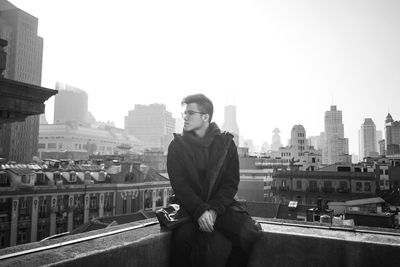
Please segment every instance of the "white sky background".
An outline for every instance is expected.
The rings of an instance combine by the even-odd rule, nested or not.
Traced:
[[[324,130],[324,112],[329,109],[331,104],[336,104],[343,113],[345,136],[349,138],[350,152],[358,154],[358,130],[365,117],[371,117],[379,130],[383,130],[384,120],[389,110],[395,120],[400,120],[400,1],[375,0],[311,1],[302,0],[284,1],[149,1],[115,0],[111,1],[91,0],[9,0],[16,6],[39,18],[39,36],[44,38],[42,86],[54,89],[57,80],[85,90],[89,96],[89,109],[98,121],[113,120],[118,127],[124,128],[124,116],[137,104],[165,103],[168,109],[177,118],[181,111],[180,101],[186,95],[199,92],[206,94],[213,100],[215,108],[215,121],[222,126],[224,105],[236,104],[240,134],[260,145],[265,141],[271,143],[272,131],[277,126],[281,131],[282,143],[286,144],[293,124],[303,124],[308,136],[317,135]],[[53,121],[53,99],[46,102],[46,116],[49,122]]]

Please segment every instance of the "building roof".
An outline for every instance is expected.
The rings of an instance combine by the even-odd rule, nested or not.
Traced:
[[[369,198],[361,199],[346,201],[345,204],[347,206],[356,206],[361,205],[374,204],[385,203],[385,199],[384,201],[381,197],[375,197],[373,198]]]

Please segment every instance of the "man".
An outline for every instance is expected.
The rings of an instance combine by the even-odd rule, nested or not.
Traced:
[[[184,119],[183,135],[176,134],[168,149],[167,166],[171,184],[180,207],[178,216],[191,216],[191,221],[173,230],[171,260],[172,266],[245,266],[253,245],[261,235],[248,214],[234,199],[238,189],[238,185],[240,178],[237,148],[230,133],[221,133],[216,123],[212,122],[213,110],[213,104],[207,97],[201,94],[187,96],[182,102],[185,109],[182,115]]]

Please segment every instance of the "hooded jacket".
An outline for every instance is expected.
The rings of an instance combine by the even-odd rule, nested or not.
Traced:
[[[215,123],[211,123],[204,138],[197,138],[193,133],[185,132],[182,134],[174,134],[174,139],[170,144],[168,149],[167,164],[167,169],[171,184],[178,202],[181,206],[180,215],[189,214],[196,221],[206,210],[211,209],[219,215],[223,214],[226,208],[235,202],[234,197],[237,192],[240,178],[239,173],[239,163],[238,159],[237,148],[233,140],[233,136],[228,132],[221,133],[218,127]]]

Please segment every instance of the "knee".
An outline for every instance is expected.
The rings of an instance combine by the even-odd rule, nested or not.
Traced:
[[[195,237],[197,231],[198,231],[193,223],[187,223],[173,230],[172,237],[172,242],[174,246],[180,247],[190,245]]]

